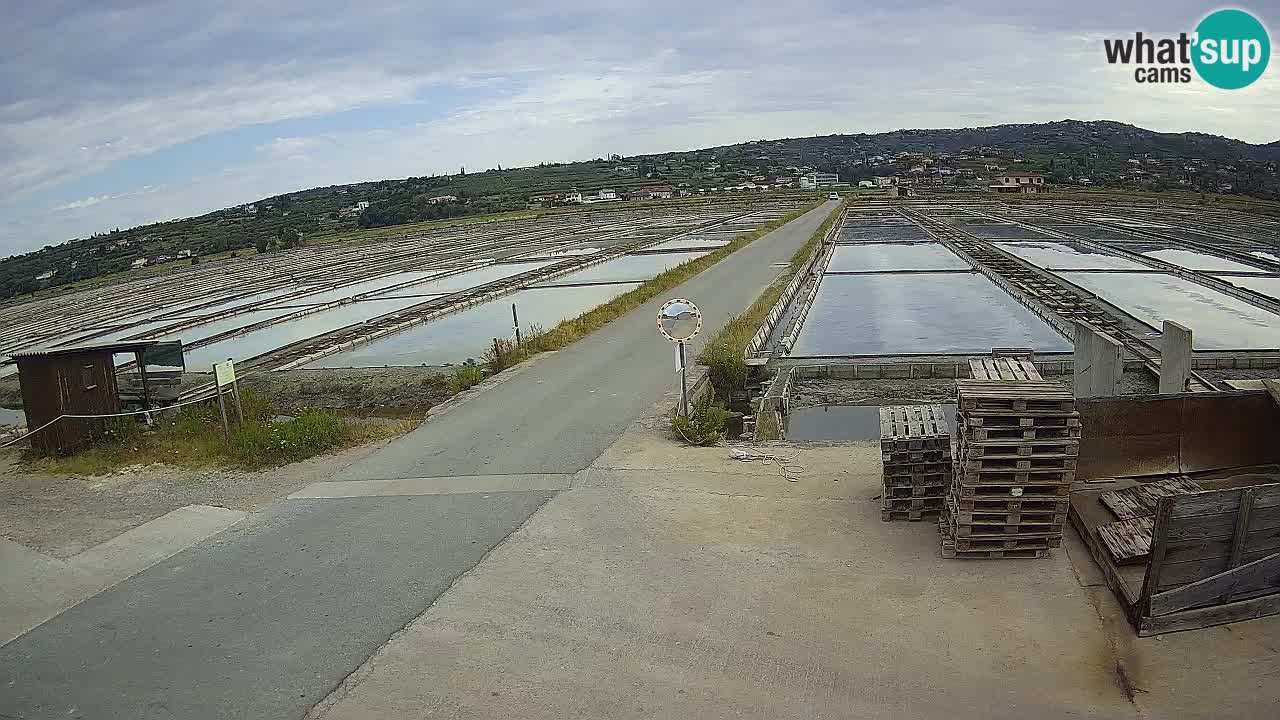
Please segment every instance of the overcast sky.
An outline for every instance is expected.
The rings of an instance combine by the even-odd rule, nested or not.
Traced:
[[[1105,64],[1101,38],[1188,31],[1215,5],[1177,0],[1137,3],[1085,0],[1069,3],[796,1],[703,2],[546,0],[529,5],[408,0],[381,2],[202,0],[45,0],[6,4],[0,41],[0,256],[99,231],[197,214],[283,192],[336,183],[492,167],[701,147],[753,139],[919,127],[956,127],[1063,119],[1113,119],[1163,131],[1202,131],[1257,142],[1280,140],[1280,61],[1247,90],[1219,91],[1205,85],[1145,86],[1134,83],[1131,70]],[[1276,28],[1280,9],[1271,1],[1245,7]]]

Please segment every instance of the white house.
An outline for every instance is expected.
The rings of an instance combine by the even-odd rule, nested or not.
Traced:
[[[435,196],[428,199],[428,203],[432,205],[449,202],[455,202],[458,200],[457,196],[451,195],[444,195],[440,196]]]
[[[830,173],[812,172],[799,178],[799,187],[807,189],[826,187],[837,184],[839,180],[837,175]]]
[[[993,182],[989,185],[990,189],[1000,193],[1010,193],[1033,194],[1040,193],[1045,191],[1043,176],[1039,172],[1029,171],[1007,171],[993,178]]]
[[[368,201],[360,201],[355,204],[356,212],[362,212],[368,208],[370,204]]]
[[[579,204],[583,202],[583,196],[581,192],[575,190],[569,192],[564,195],[564,202],[572,204]]]
[[[875,182],[868,180],[862,180],[858,182],[858,187],[871,188],[875,187]]]
[[[148,260],[145,258],[137,258],[131,263],[131,268],[136,269],[144,267],[148,264]]]
[[[35,280],[40,281],[49,280],[56,274],[54,270],[51,269],[36,275],[34,277]]]

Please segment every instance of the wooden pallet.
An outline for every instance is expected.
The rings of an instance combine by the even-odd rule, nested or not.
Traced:
[[[1068,520],[1068,512],[1058,512],[1054,509],[1046,510],[1024,510],[1020,508],[1015,510],[961,509],[955,504],[959,501],[955,497],[951,498],[953,506],[950,511],[958,523],[995,526],[1029,524],[1052,524],[1061,525]]]
[[[936,497],[914,498],[888,498],[882,499],[882,509],[896,511],[921,511],[925,510],[934,511],[940,510],[944,507],[945,495]]]
[[[1048,549],[1034,550],[980,550],[959,551],[954,544],[949,544],[945,539],[942,543],[942,557],[948,559],[1041,559],[1049,557],[1050,553]]]
[[[954,460],[947,460],[930,463],[891,464],[884,466],[883,473],[886,477],[897,476],[929,475],[938,474],[951,474],[954,470]]]
[[[944,448],[930,448],[918,450],[896,451],[882,451],[882,460],[886,465],[902,463],[937,462],[946,461],[952,458],[952,451],[950,446]]]
[[[1066,418],[1075,421],[1074,425],[1028,426],[986,426],[965,424],[962,428],[962,441],[979,442],[992,442],[996,441],[1007,442],[1040,442],[1078,440],[1081,436],[1081,430],[1078,419]],[[1056,420],[1056,418],[1045,418],[1045,420]]]
[[[977,458],[996,457],[1011,458],[1057,456],[1079,456],[1079,439],[1047,440],[998,440],[968,441],[967,437],[962,451],[964,458]]]
[[[1032,469],[1028,470],[984,468],[980,470],[965,469],[956,475],[962,486],[993,485],[1022,486],[1033,485],[1068,485],[1075,480],[1075,469]]]
[[[960,460],[960,465],[966,473],[977,472],[986,473],[1015,471],[1029,471],[1029,472],[1075,470],[1077,462],[1077,456],[1059,453],[1024,456],[1006,454],[971,456],[966,452]]]
[[[1032,362],[1026,359],[1009,357],[993,357],[989,358],[978,358],[969,360],[970,375],[972,379],[992,381],[1042,381],[1043,379],[1038,370]]]
[[[1016,497],[1010,496],[1007,492],[1001,495],[976,494],[965,496],[958,494],[953,495],[957,506],[961,511],[1006,512],[1050,512],[1058,513],[1067,512],[1069,507],[1069,495],[1026,494]],[[973,491],[979,488],[968,488]]]
[[[902,487],[885,487],[883,497],[889,499],[904,499],[916,497],[924,498],[945,497],[950,483],[940,483],[936,484]]]
[[[1180,476],[1148,483],[1144,483],[1127,488],[1105,492],[1099,496],[1099,500],[1119,519],[1125,520],[1154,515],[1157,502],[1162,497],[1198,492],[1204,490],[1200,485],[1187,477]]]
[[[896,510],[882,509],[882,521],[888,522],[898,520],[904,520],[914,522],[925,520],[933,520],[937,518],[941,512],[940,508],[928,510]]]
[[[970,482],[957,478],[952,486],[951,493],[958,499],[978,498],[987,499],[1022,500],[1051,499],[1068,496],[1070,492],[1070,483],[1050,482],[1039,484],[1022,481],[1006,482]]]
[[[951,425],[941,405],[902,405],[880,407],[882,451],[886,453],[901,451],[919,451],[929,449],[949,451],[951,446]]]
[[[1080,428],[1079,413],[1034,414],[985,413],[981,411],[973,411],[960,417],[964,434],[968,434],[970,428],[1024,428]]]
[[[952,497],[947,502],[947,513],[951,523],[954,535],[958,537],[1004,537],[1008,536],[1029,537],[1061,536],[1066,513],[1024,517],[1019,513],[1011,522],[1008,515],[975,515],[970,512],[959,511]]]
[[[1154,515],[1150,515],[1126,520],[1122,520],[1102,525],[1097,528],[1098,536],[1117,563],[1130,563],[1143,562],[1148,559],[1152,542],[1154,522]]]
[[[951,537],[950,542],[958,552],[979,551],[1045,550],[1061,546],[1062,537],[1059,535],[1051,537],[1034,537],[1030,538],[1018,537],[1005,538],[1001,537]]]
[[[956,381],[959,412],[966,417],[974,413],[1037,416],[1073,415],[1076,410],[1074,397],[1071,390],[1060,383],[1040,381],[1013,382],[961,379]]]

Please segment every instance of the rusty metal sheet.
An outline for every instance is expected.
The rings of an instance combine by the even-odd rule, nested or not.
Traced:
[[[1258,465],[1280,462],[1280,412],[1266,391],[1243,391],[1230,393],[1197,393],[1184,396],[1183,429],[1180,444],[1180,461],[1182,472],[1196,472],[1225,468]]]
[[[1082,434],[1076,479],[1083,480],[1179,473],[1182,402],[1179,396],[1152,396],[1129,398],[1100,398],[1077,401],[1082,428]]]
[[[1102,398],[1078,401],[1077,406],[1081,416],[1082,434],[1077,474],[1079,480],[1198,472],[1280,462],[1280,410],[1265,391],[1237,391],[1229,392]]]

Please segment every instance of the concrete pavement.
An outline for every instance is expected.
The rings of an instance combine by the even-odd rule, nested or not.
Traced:
[[[1278,691],[1280,617],[1154,638],[1136,638],[1101,579],[1089,580],[1090,557],[1082,545],[1067,545],[1045,561],[943,560],[935,523],[881,522],[879,443],[824,448],[758,447],[804,467],[793,484],[780,477],[775,464],[731,460],[727,448],[687,448],[671,442],[657,417],[635,427],[373,658],[310,717],[319,720],[395,720],[416,716],[465,720],[593,718],[878,718],[912,720],[1003,720],[1090,718],[1100,720],[1215,720],[1274,717]]]
[[[657,336],[653,319],[661,299],[640,308],[566,350],[542,358],[331,478],[336,484],[312,488],[253,515],[237,527],[134,576],[0,648],[0,717],[184,718],[300,718],[397,631],[418,614],[565,485],[564,477],[584,469],[676,383],[674,349]],[[695,300],[703,308],[705,332],[694,350],[732,314],[743,311],[837,204],[830,203],[762,238],[672,292]],[[352,481],[382,481],[359,489]]]
[[[299,718],[366,658],[519,525],[552,495],[546,491],[413,497],[283,501],[213,538],[89,599],[0,649],[0,718]]]

